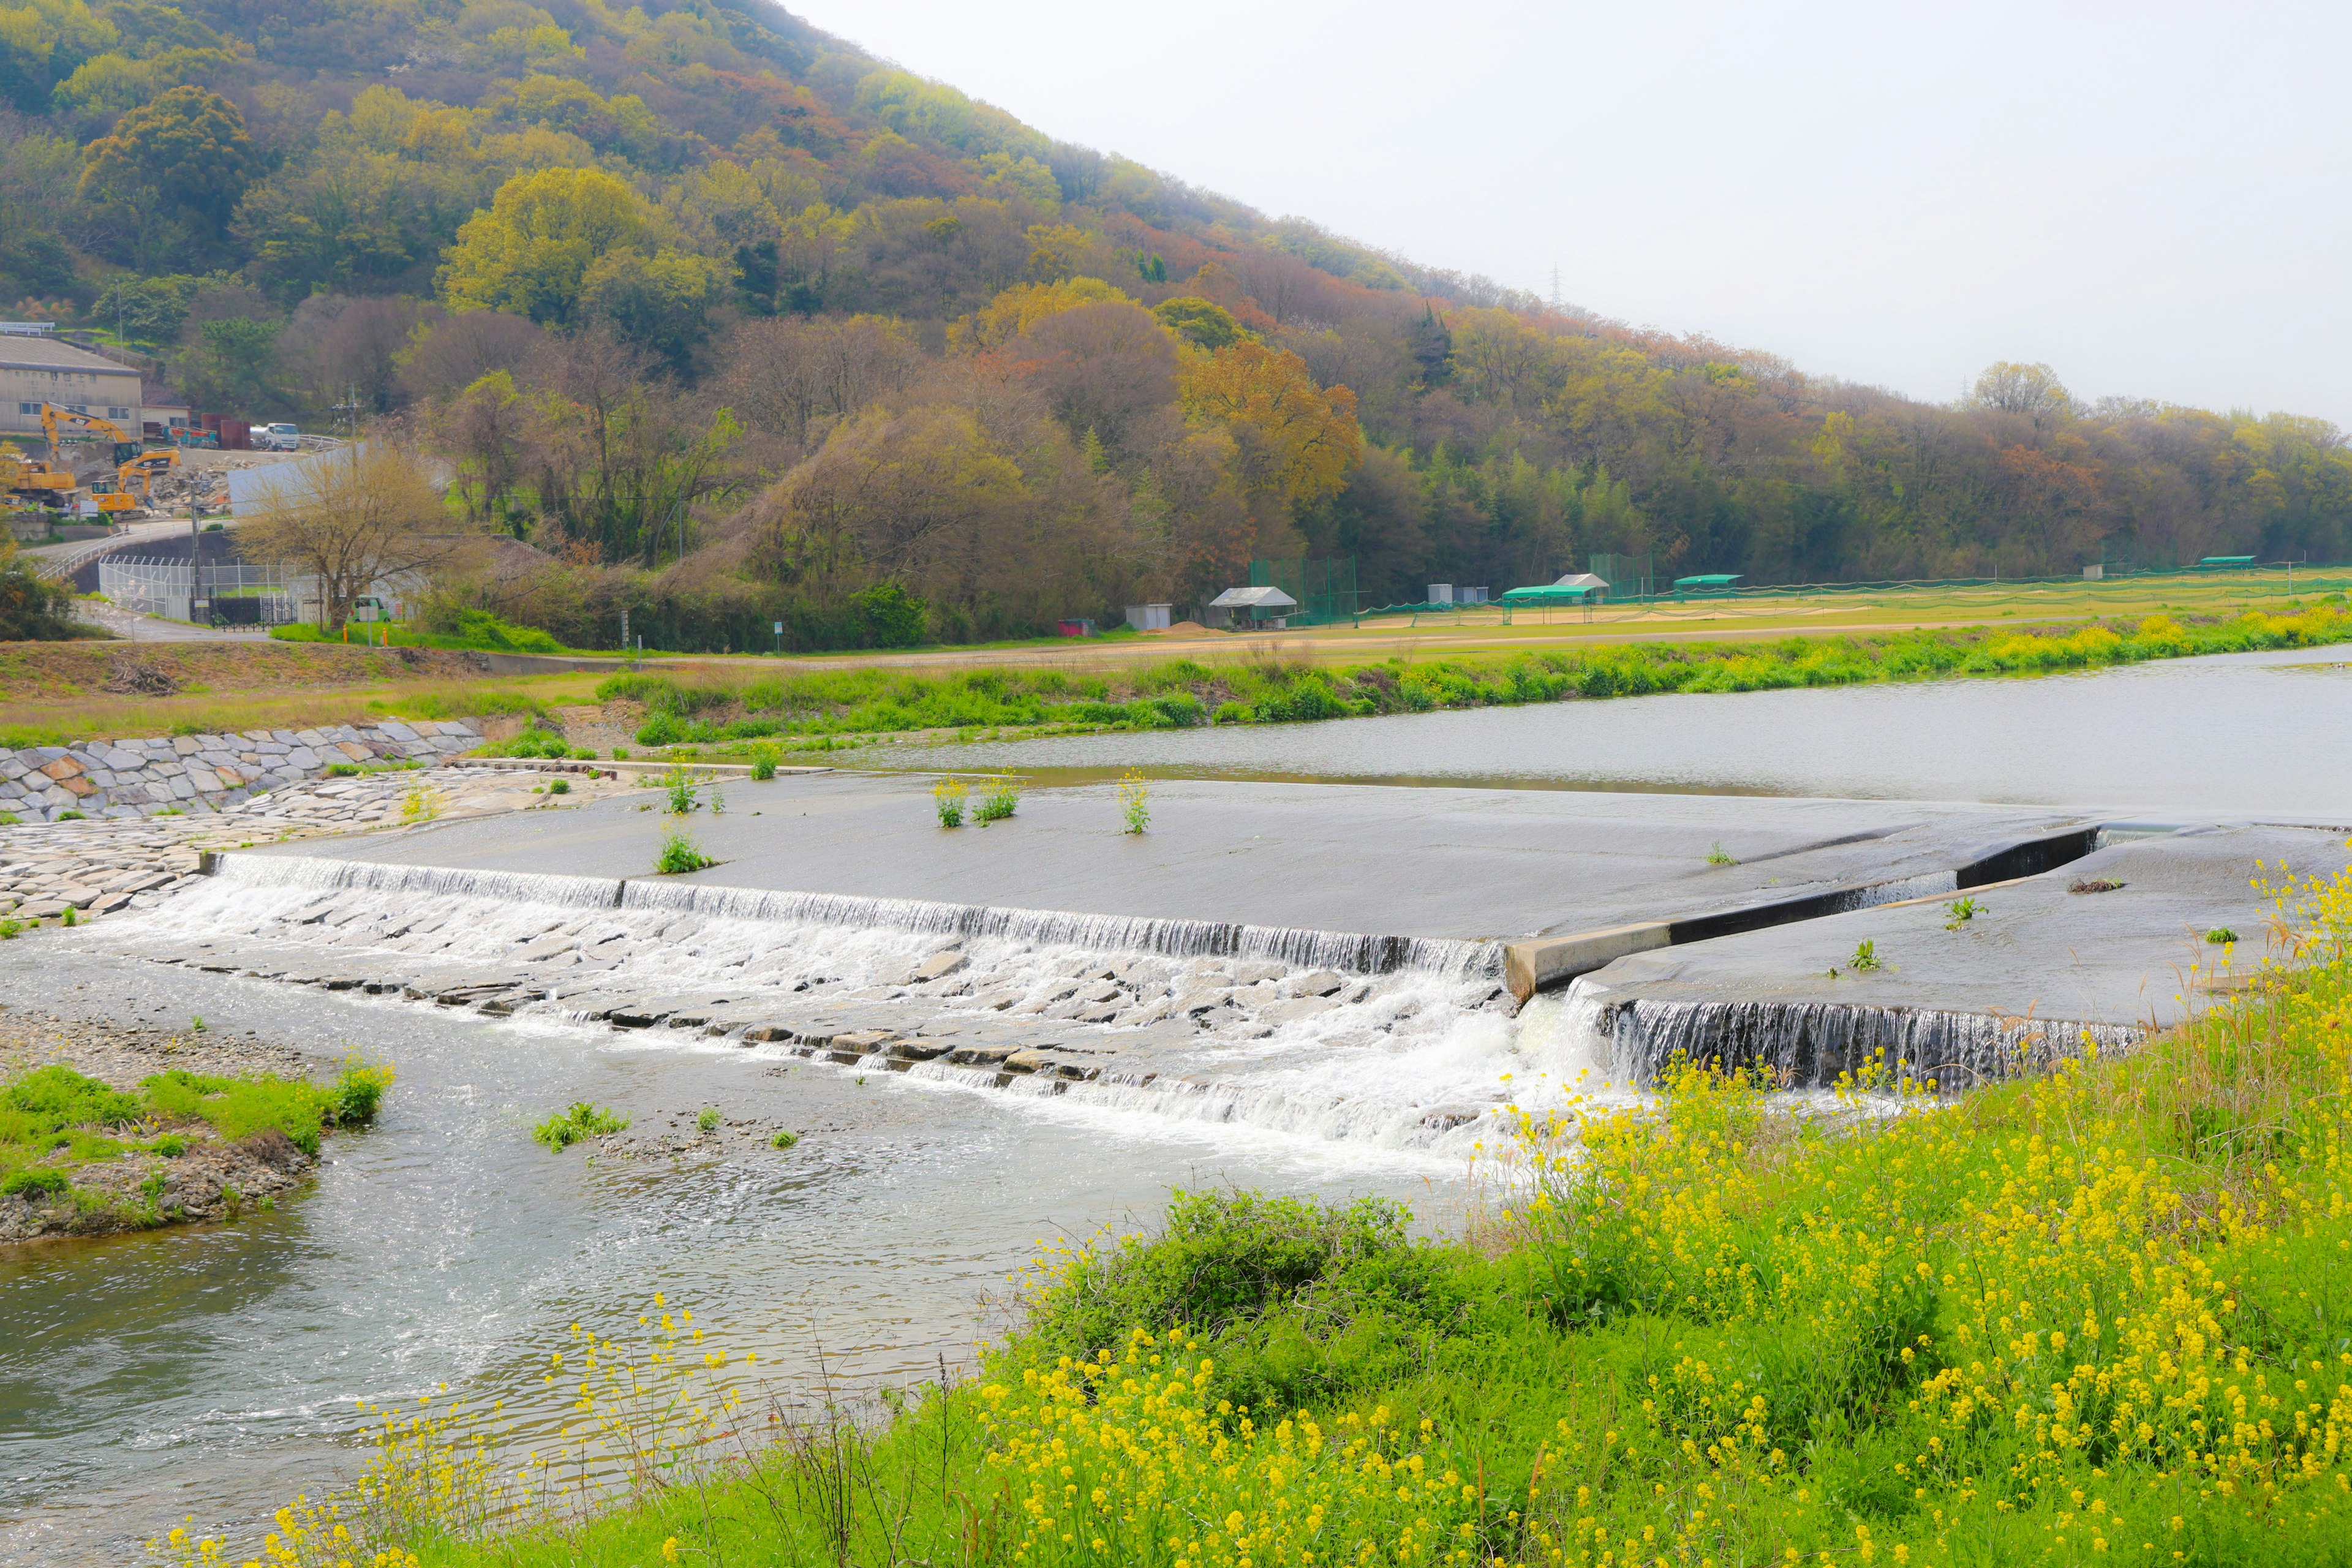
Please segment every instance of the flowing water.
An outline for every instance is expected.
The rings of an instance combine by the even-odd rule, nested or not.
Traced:
[[[1152,1222],[1172,1187],[1234,1184],[1325,1195],[1386,1193],[1445,1225],[1474,1153],[1501,1138],[1496,1106],[1540,1105],[1669,1050],[1745,1030],[1828,1040],[1885,1027],[1922,1053],[2011,1048],[1973,1016],[1795,1020],[1694,1007],[1611,1010],[1578,990],[1509,1010],[1482,943],[1377,942],[1273,929],[251,857],[153,912],[0,947],[0,1003],[67,1013],[254,1030],[330,1058],[358,1048],[400,1074],[378,1129],[333,1138],[314,1190],[236,1224],[19,1249],[0,1277],[0,1563],[106,1561],[184,1516],[244,1535],[295,1490],[323,1491],[356,1466],[354,1399],[399,1402],[436,1389],[502,1398],[528,1433],[556,1419],[536,1374],[575,1322],[625,1336],[656,1289],[689,1307],[718,1347],[759,1352],[779,1386],[915,1381],[968,1356],[1003,1316],[984,1301],[1045,1237]],[[2352,682],[2342,661],[2307,654],[2209,659],[2046,679],[1624,700],[1330,723],[1084,738],[912,753],[916,763],[1367,780],[2021,802],[2140,812],[2342,814],[2352,767]],[[529,1125],[577,1099],[631,1116],[634,1155],[545,1152]],[[694,1131],[703,1107],[724,1110],[720,1133]],[[789,1152],[767,1146],[775,1127],[803,1134]]]
[[[28,1248],[0,1266],[0,1563],[98,1557],[180,1521],[251,1528],[270,1506],[352,1474],[355,1399],[398,1402],[436,1388],[504,1398],[526,1432],[542,1436],[558,1414],[532,1374],[576,1321],[622,1335],[656,1289],[690,1306],[719,1348],[756,1351],[781,1384],[910,1382],[966,1360],[992,1322],[982,1300],[1047,1237],[1152,1221],[1172,1185],[1242,1184],[1329,1195],[1387,1193],[1444,1224],[1496,1105],[1591,1065],[1550,1000],[1512,1017],[1475,943],[1371,952],[1231,927],[971,921],[932,905],[812,904],[713,890],[617,902],[614,884],[254,857],[148,916],[0,950],[0,1001],[61,1011],[257,1030],[329,1057],[354,1048],[392,1060],[400,1075],[377,1130],[331,1138],[316,1191],[232,1225]],[[577,1099],[613,1106],[681,1151],[552,1156],[529,1140],[530,1123]],[[751,1135],[698,1137],[689,1119],[711,1105]],[[946,952],[962,962],[943,979],[910,983],[910,971]],[[1040,1053],[1036,1071],[1007,1068],[1013,1047]],[[766,1147],[772,1126],[803,1134],[789,1152]]]

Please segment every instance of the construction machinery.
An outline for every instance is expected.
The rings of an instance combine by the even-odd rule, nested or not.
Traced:
[[[21,501],[58,508],[68,505],[80,482],[73,473],[55,468],[5,447],[0,447],[0,491]]]
[[[62,461],[62,443],[68,438],[110,440],[113,446],[110,462],[117,466],[138,457],[143,449],[143,443],[129,436],[121,426],[105,418],[43,402],[41,413],[42,425],[48,442],[50,465],[55,466]],[[79,433],[76,438],[60,436],[61,426]]]
[[[100,514],[116,521],[135,521],[152,503],[152,482],[155,476],[181,465],[181,455],[176,448],[147,452],[121,464],[111,488],[93,487],[93,500]]]

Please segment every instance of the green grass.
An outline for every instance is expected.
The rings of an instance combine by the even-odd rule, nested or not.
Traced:
[[[442,1503],[383,1510],[463,1465],[465,1432],[384,1439],[346,1519],[383,1521],[421,1564],[868,1563],[1222,1568],[1283,1563],[1676,1564],[2342,1563],[2352,1513],[2352,879],[2294,889],[2284,909],[2304,940],[2300,968],[2266,971],[2216,1010],[2119,1060],[2079,1054],[2053,1072],[1950,1098],[1874,1062],[1829,1106],[1777,1100],[1757,1076],[1683,1065],[1646,1106],[1571,1105],[1521,1120],[1512,1180],[1464,1238],[1415,1239],[1401,1209],[1376,1199],[1333,1205],[1244,1193],[1180,1193],[1158,1234],[1050,1248],[1024,1288],[1024,1318],[971,1379],[888,1399],[866,1426],[822,1408],[738,1451],[747,1422],[721,1391],[736,1371],[677,1352],[677,1325],[648,1351],[596,1345],[614,1371],[583,1375],[583,1428],[614,1422],[636,1452],[667,1455],[634,1495],[585,1512],[542,1492],[550,1522],[482,1534],[497,1478],[481,1466]],[[649,1364],[672,1393],[650,1405],[634,1390]]]
[[[573,1143],[625,1130],[630,1122],[608,1109],[581,1101],[535,1125],[531,1136],[552,1152],[561,1152]]]
[[[68,1176],[81,1164],[117,1158],[158,1127],[206,1127],[226,1142],[273,1127],[315,1155],[323,1128],[362,1126],[373,1120],[393,1075],[388,1068],[368,1064],[354,1058],[331,1084],[276,1077],[200,1075],[177,1069],[142,1080],[138,1094],[120,1092],[60,1063],[27,1071],[0,1089],[0,1183],[27,1169],[56,1169]],[[186,1137],[166,1132],[150,1147],[165,1153],[184,1152]]]
[[[2081,669],[2204,654],[2321,646],[2352,639],[2352,611],[2332,601],[2294,613],[2179,619],[2159,614],[2137,621],[2050,628],[1984,628],[1715,643],[1643,643],[1322,667],[1277,657],[1212,667],[1183,658],[1101,673],[1053,668],[971,669],[945,675],[874,668],[824,670],[698,683],[655,672],[618,672],[596,687],[598,700],[638,700],[649,712],[635,739],[644,746],[736,746],[782,740],[801,750],[825,748],[856,736],[918,731],[986,733],[1171,729],[1207,724],[1276,722],[1674,692],[1727,692]]]

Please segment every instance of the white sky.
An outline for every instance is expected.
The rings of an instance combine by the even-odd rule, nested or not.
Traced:
[[[2352,426],[2346,264],[2352,259],[2352,106],[2343,91],[2352,6],[2313,4],[1867,4],[1810,0],[1773,5],[1619,0],[1617,5],[1198,0],[1175,7],[1015,0],[786,0],[793,12],[885,58],[1003,107],[1050,135],[1123,154],[1277,216],[1296,213],[1371,246],[1548,294],[1556,262],[1563,298],[1609,316],[1780,353],[1806,370],[1948,401],[1992,359],[2047,361],[2079,397],[2126,394],[2221,408],[2288,409]]]

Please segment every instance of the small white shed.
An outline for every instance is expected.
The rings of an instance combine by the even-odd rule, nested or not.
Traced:
[[[1207,624],[1213,626],[1226,626],[1241,623],[1258,628],[1281,629],[1286,625],[1286,616],[1299,607],[1297,600],[1276,586],[1260,585],[1227,589],[1206,606]]]

